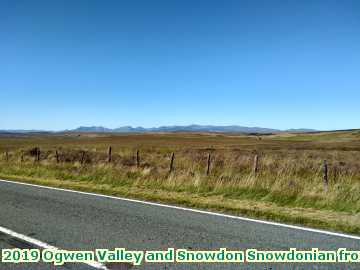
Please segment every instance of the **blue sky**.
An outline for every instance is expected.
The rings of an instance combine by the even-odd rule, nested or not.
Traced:
[[[303,127],[321,129],[360,128],[360,1],[315,1],[239,1],[184,0],[120,1],[25,1],[2,0],[0,4],[0,129],[37,129],[60,130],[85,125],[101,125],[112,128],[125,125],[150,127],[164,125],[208,124],[221,125],[232,124],[286,129]]]

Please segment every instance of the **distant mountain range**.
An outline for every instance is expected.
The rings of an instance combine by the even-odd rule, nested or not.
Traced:
[[[108,128],[100,126],[81,126],[75,129],[70,130],[60,131],[58,132],[96,133],[103,133],[107,132],[111,133],[130,133],[159,132],[203,132],[226,133],[257,133],[261,134],[278,133],[286,132],[295,133],[315,132],[317,130],[309,129],[295,129],[283,130],[267,128],[257,127],[248,127],[235,125],[225,126],[203,125],[189,125],[185,126],[163,126],[151,128],[125,126],[113,129]],[[0,133],[57,133],[53,131],[37,130],[0,130]]]
[[[164,126],[149,128],[140,127],[124,126],[117,128],[112,129],[100,126],[81,126],[75,129],[60,131],[38,130],[23,130],[19,129],[15,130],[0,130],[0,133],[4,134],[5,133],[56,133],[62,132],[93,133],[126,133],[163,132],[203,132],[226,133],[258,133],[262,134],[277,133],[287,132],[292,133],[296,133],[315,132],[318,130],[304,128],[298,129],[293,129],[283,130],[267,128],[257,127],[250,127],[234,125],[226,126],[204,125],[191,125],[181,126],[176,125],[172,126]]]
[[[106,128],[101,126],[94,126],[88,127],[82,126],[72,130],[67,130],[70,132],[103,132],[126,133],[131,133],[154,132],[206,132],[229,133],[259,133],[263,134],[272,133],[288,132],[295,133],[311,132],[315,132],[317,130],[309,129],[296,129],[282,130],[266,128],[258,127],[249,127],[233,125],[229,126],[200,125],[189,125],[185,126],[164,126],[151,128],[135,127],[129,126],[125,126],[113,129]]]

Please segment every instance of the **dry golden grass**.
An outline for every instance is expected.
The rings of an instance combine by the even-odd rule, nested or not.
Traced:
[[[199,134],[187,133],[153,134],[42,134],[11,136],[0,136],[0,151],[8,153],[8,161],[4,153],[0,162],[0,176],[27,179],[31,181],[46,181],[50,184],[97,191],[115,194],[140,197],[233,212],[266,218],[341,230],[351,232],[360,232],[360,140],[359,131],[303,134],[285,134],[265,136],[248,136],[236,134]],[[325,158],[329,165],[329,185],[324,187],[322,165]],[[40,162],[34,162],[35,158],[28,150],[38,146],[41,150]],[[255,152],[259,157],[259,173],[255,176],[252,169]],[[175,153],[174,171],[169,173],[171,152]],[[206,175],[207,154],[211,153],[210,175]],[[107,150],[112,145],[112,162],[108,163]],[[140,167],[136,166],[136,150],[140,152]],[[55,150],[58,150],[60,162],[56,162]]]

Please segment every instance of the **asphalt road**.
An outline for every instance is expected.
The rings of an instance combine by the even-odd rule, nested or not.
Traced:
[[[0,181],[0,226],[66,250],[93,250],[99,248],[113,249],[122,247],[128,250],[165,250],[170,247],[198,250],[216,250],[223,247],[232,250],[244,250],[248,248],[253,248],[265,250],[286,250],[290,248],[305,249],[318,248],[324,250],[335,250],[342,248],[360,250],[360,240],[314,232],[212,215],[128,201],[63,191],[23,185]],[[131,269],[360,269],[360,264],[337,265],[330,264],[250,264],[158,264],[134,266]],[[0,269],[94,269],[84,264],[71,264],[60,267],[56,267],[43,264],[29,265],[12,265],[0,263]],[[26,247],[26,243],[22,242],[4,234],[0,234],[0,248],[19,247]],[[114,269],[130,269],[126,265],[112,266]]]

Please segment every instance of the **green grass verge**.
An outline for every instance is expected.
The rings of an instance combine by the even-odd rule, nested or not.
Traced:
[[[241,199],[228,197],[220,194],[208,193],[193,193],[186,191],[155,190],[151,188],[130,186],[116,186],[106,183],[96,183],[89,181],[78,181],[71,179],[64,180],[34,177],[4,174],[0,172],[0,178],[41,185],[84,191],[129,198],[133,198],[176,205],[191,207],[201,209],[268,220],[329,230],[339,231],[347,233],[360,234],[360,215],[346,212],[342,212],[323,209],[318,209],[286,206],[270,202],[251,199]]]

